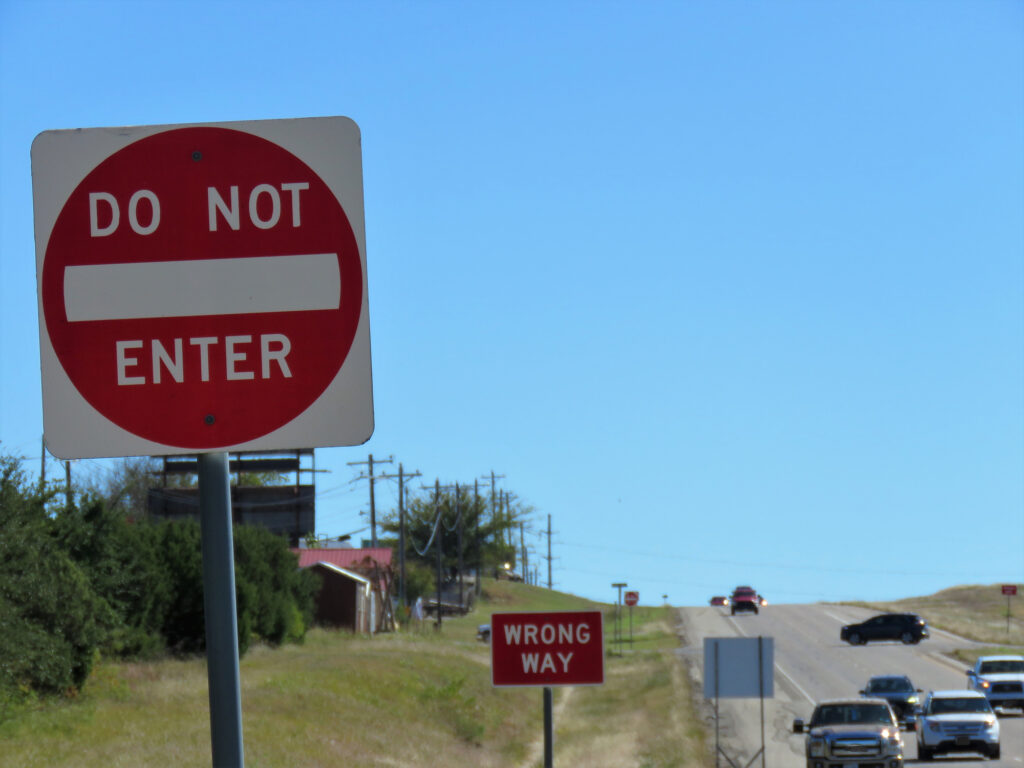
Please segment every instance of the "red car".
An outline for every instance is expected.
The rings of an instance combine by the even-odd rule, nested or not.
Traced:
[[[734,591],[731,597],[731,614],[734,615],[738,612],[743,611],[751,611],[755,613],[759,613],[762,599],[753,588],[746,586],[738,586]]]
[[[729,599],[724,596],[715,596],[710,599],[710,606],[729,606]]]

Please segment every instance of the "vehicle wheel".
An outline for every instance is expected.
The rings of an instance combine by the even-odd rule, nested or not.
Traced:
[[[929,748],[921,742],[918,742],[918,759],[921,761],[929,761],[933,759],[934,755],[933,750]]]
[[[850,634],[848,640],[850,644],[855,646],[861,644],[862,640],[860,634],[855,632]]]
[[[732,607],[731,610],[731,615],[735,615],[736,611],[735,607]]]
[[[757,614],[759,614],[759,609],[755,607],[754,609],[754,613]]]
[[[989,759],[996,760],[1000,759],[1000,754],[1001,752],[999,744],[989,746],[988,755]]]
[[[909,632],[904,632],[901,637],[902,643],[907,645],[912,644],[914,640],[913,635]]]

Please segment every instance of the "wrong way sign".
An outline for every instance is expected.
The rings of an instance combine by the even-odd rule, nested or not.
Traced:
[[[373,432],[373,419],[360,138],[356,124],[341,117],[43,132],[33,143],[32,159],[45,437],[49,449],[61,458],[281,449],[364,443]]]
[[[604,681],[603,624],[601,611],[577,611],[573,612],[494,613],[491,618],[492,684],[497,687],[513,686],[601,685]]]

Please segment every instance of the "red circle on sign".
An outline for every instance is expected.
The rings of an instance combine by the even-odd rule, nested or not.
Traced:
[[[363,296],[362,263],[351,225],[335,194],[305,162],[268,140],[230,128],[199,127],[170,130],[138,140],[108,157],[84,178],[63,206],[47,243],[42,278],[42,300],[48,334],[61,365],[80,394],[107,419],[139,437],[174,447],[205,450],[247,442],[273,432],[305,411],[333,381],[350,350],[359,322]],[[260,284],[248,268],[273,263],[287,271],[304,269],[313,255],[321,276],[326,268],[338,284],[337,305],[281,306],[276,284]],[[251,313],[238,310],[238,301],[222,309],[216,301],[193,299],[210,290],[211,266],[272,297],[270,301],[253,300]],[[82,294],[101,297],[112,268],[120,275],[143,275],[136,295],[130,281],[105,305],[80,308]],[[237,281],[227,277],[226,294]],[[147,299],[156,309],[146,312]]]
[[[625,593],[624,598],[625,604],[628,606],[633,606],[637,605],[639,600],[639,596],[638,592],[631,591]]]

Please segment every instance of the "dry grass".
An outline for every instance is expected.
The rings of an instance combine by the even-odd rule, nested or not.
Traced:
[[[556,725],[555,745],[556,763],[597,768],[702,768],[711,765],[705,730],[694,707],[689,678],[676,651],[678,640],[669,627],[667,613],[659,609],[647,609],[648,615],[639,626],[634,626],[634,647],[620,656],[610,656],[606,665],[606,678],[604,686],[573,689],[571,702]]]
[[[542,695],[538,689],[495,689],[490,685],[489,648],[475,640],[475,625],[488,621],[492,607],[498,610],[571,610],[595,607],[592,602],[523,585],[500,583],[489,586],[489,601],[468,617],[445,622],[442,633],[406,631],[369,638],[319,630],[311,632],[302,646],[252,649],[241,663],[243,720],[246,768],[300,768],[349,764],[368,766],[470,765],[485,768],[523,768],[542,732]],[[49,702],[0,725],[0,762],[6,768],[191,768],[206,768],[211,764],[206,669],[202,659],[133,663],[102,663],[76,700]],[[608,659],[606,686],[576,689],[563,710],[555,746],[556,761],[563,765],[701,766],[684,756],[703,753],[703,735],[685,708],[690,699],[686,678],[671,651],[677,642],[657,610],[636,616],[634,651]],[[612,732],[602,756],[588,743],[603,732]]]
[[[979,642],[1010,646],[1024,646],[1024,596],[1024,587],[1017,585],[1021,596],[1010,598],[1010,612],[1009,629],[1007,619],[1007,597],[1001,594],[1000,585],[973,585],[954,587],[929,596],[908,598],[899,601],[861,604],[879,611],[903,611],[919,613],[934,627],[940,628]]]

